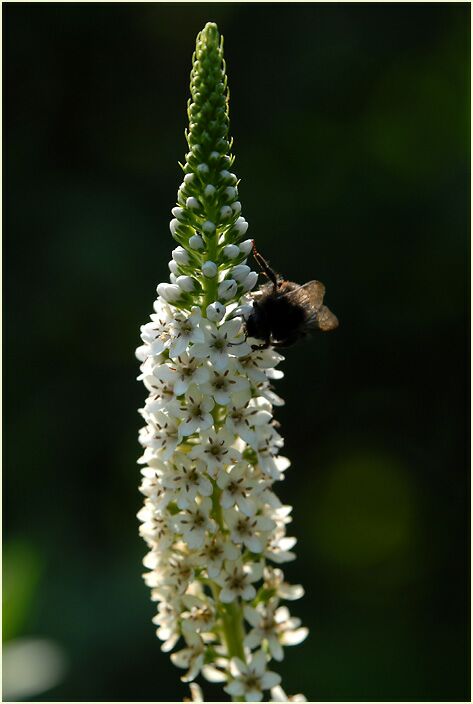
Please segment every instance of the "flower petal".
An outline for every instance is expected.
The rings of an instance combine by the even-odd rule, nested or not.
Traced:
[[[266,671],[263,675],[261,679],[261,684],[264,689],[269,689],[277,685],[281,682],[281,676],[277,673],[270,671]]]

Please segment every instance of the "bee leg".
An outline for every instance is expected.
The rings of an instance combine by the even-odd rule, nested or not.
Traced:
[[[252,345],[252,349],[253,351],[267,349],[271,346],[271,341],[269,336],[262,344],[258,345]]]
[[[278,278],[276,274],[270,267],[268,263],[261,254],[257,251],[253,239],[253,255],[258,265],[263,273],[271,280],[275,287],[279,286],[278,285]]]

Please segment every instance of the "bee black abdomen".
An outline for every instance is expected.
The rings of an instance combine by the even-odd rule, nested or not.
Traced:
[[[272,337],[276,340],[284,340],[291,336],[302,328],[306,320],[306,315],[304,309],[299,305],[293,304],[286,296],[269,296],[260,301],[258,307],[262,317],[264,317],[265,325],[271,332]]]
[[[264,316],[259,309],[254,311],[249,317],[246,322],[246,331],[249,336],[264,340],[269,339],[271,332],[267,324]]]

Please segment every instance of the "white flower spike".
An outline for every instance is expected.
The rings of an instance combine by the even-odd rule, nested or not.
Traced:
[[[280,685],[280,676],[268,668],[270,659],[281,661],[284,647],[301,642],[308,632],[280,601],[300,598],[303,589],[286,583],[281,568],[272,566],[293,559],[294,538],[285,535],[291,507],[284,506],[273,491],[273,484],[281,479],[290,462],[279,454],[284,441],[274,427],[273,406],[283,403],[271,388],[272,381],[283,376],[275,367],[284,358],[272,349],[253,349],[246,340],[245,323],[254,303],[248,291],[256,285],[257,275],[247,262],[253,241],[244,239],[248,226],[241,213],[228,131],[228,96],[222,45],[216,25],[209,23],[198,36],[191,78],[190,121],[184,175],[169,228],[178,245],[172,253],[169,282],[160,283],[150,319],[141,329],[142,344],[137,350],[142,380],[149,395],[140,413],[146,425],[140,430],[143,506],[139,513],[140,533],[150,550],[143,560],[146,571],[144,579],[157,606],[153,621],[164,652],[174,650],[171,661],[185,672],[180,679],[190,683],[192,701],[204,701],[204,695],[194,679],[200,675],[212,683],[223,683],[226,694],[241,701],[259,701],[270,694],[277,701],[286,696]]]

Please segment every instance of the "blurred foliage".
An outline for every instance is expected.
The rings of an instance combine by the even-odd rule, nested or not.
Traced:
[[[23,632],[28,631],[28,618],[34,608],[34,600],[39,587],[42,568],[40,557],[32,546],[21,539],[6,540],[3,549],[3,566],[4,574],[2,586],[2,632],[4,640],[8,640]]]
[[[286,691],[303,691],[310,700],[464,700],[469,698],[468,377],[468,316],[470,154],[470,6],[462,3],[374,4],[313,3],[301,4],[22,3],[4,6],[5,146],[5,497],[5,636],[47,637],[63,648],[71,667],[61,685],[37,698],[47,700],[179,700],[188,692],[154,636],[153,608],[140,577],[145,546],[138,537],[136,514],[140,506],[136,409],[143,401],[134,354],[139,328],[149,314],[157,283],[166,277],[172,241],[167,227],[180,178],[191,54],[196,34],[207,21],[216,21],[224,35],[231,90],[231,115],[243,212],[260,249],[283,274],[301,282],[315,277],[327,284],[327,302],[340,318],[340,330],[288,350],[280,390],[287,403],[278,413],[293,466],[278,493],[295,507],[293,533],[299,537],[297,561],[287,567],[288,578],[306,587],[306,597],[292,608],[312,630],[305,645],[289,651],[280,669]],[[206,686],[208,700],[220,698],[211,684]]]

